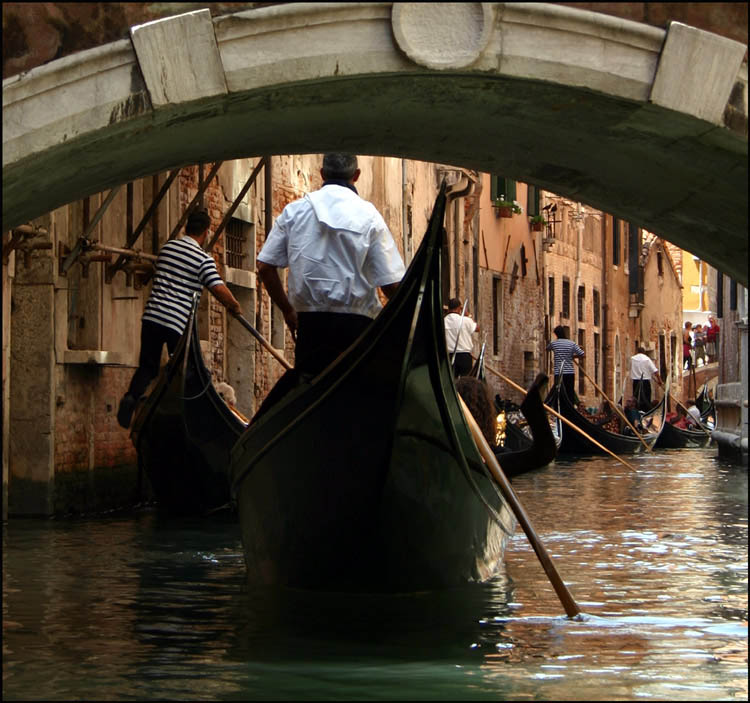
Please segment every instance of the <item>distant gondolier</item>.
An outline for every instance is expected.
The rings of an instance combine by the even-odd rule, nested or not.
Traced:
[[[480,329],[478,324],[467,315],[459,299],[451,298],[448,304],[448,313],[444,320],[448,354],[452,357],[456,353],[453,361],[454,375],[458,377],[469,374],[472,367],[472,356],[473,344],[472,335]]]
[[[552,330],[557,337],[546,346],[547,351],[552,351],[554,356],[554,370],[555,386],[563,385],[567,396],[571,403],[577,404],[575,392],[575,370],[572,358],[583,358],[585,354],[584,350],[568,338],[564,326],[559,325]]]
[[[632,391],[636,401],[637,409],[645,412],[651,409],[652,405],[652,392],[650,380],[653,376],[661,385],[662,381],[659,372],[653,361],[647,356],[645,348],[641,346],[638,349],[637,353],[631,357],[631,367],[630,372],[632,383]]]

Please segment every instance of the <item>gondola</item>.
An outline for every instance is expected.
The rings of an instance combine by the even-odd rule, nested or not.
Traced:
[[[703,428],[691,429],[678,427],[666,421],[664,427],[654,447],[670,449],[677,448],[703,448],[709,446],[712,440],[711,430],[715,420],[715,408],[713,400],[709,398],[706,385],[696,400],[696,405],[701,412],[700,419]]]
[[[636,454],[647,451],[643,442],[628,429],[629,434],[612,432],[592,422],[579,411],[568,397],[562,384],[552,388],[545,402],[549,406],[554,408],[565,418],[602,445],[617,455]],[[653,448],[665,423],[667,392],[663,398],[649,411],[643,415],[641,422],[646,431],[639,433],[648,446]],[[579,433],[566,428],[563,433],[559,453],[583,455],[592,454],[604,454],[606,453]]]
[[[528,388],[521,406],[511,410],[506,404],[499,404],[499,395],[495,399],[495,410],[500,421],[500,441],[493,450],[504,472],[508,478],[548,465],[556,456],[562,436],[561,423],[558,418],[551,419],[544,408],[542,396],[542,390],[548,381],[548,376],[540,372]],[[469,375],[486,384],[484,365],[485,348],[484,343]],[[473,409],[469,398],[464,398],[469,408]]]
[[[554,431],[547,412],[544,407],[541,391],[548,381],[548,375],[540,373],[528,388],[520,407],[521,417],[511,417],[514,413],[505,412],[505,438],[502,446],[494,450],[497,458],[506,475],[511,478],[531,470],[546,466],[556,458],[562,435],[559,418],[554,420],[556,431]]]
[[[138,454],[139,470],[147,475],[159,508],[172,514],[198,516],[208,514],[230,505],[230,487],[228,477],[230,450],[247,426],[245,419],[225,402],[212,383],[211,375],[204,362],[199,339],[196,314],[199,297],[196,293],[191,315],[182,338],[146,400],[136,411],[131,437]]]
[[[232,450],[230,469],[232,491],[237,503],[248,580],[251,585],[277,585],[307,589],[365,592],[402,592],[446,587],[491,578],[500,566],[507,540],[516,527],[516,519],[482,460],[460,407],[445,340],[441,300],[440,267],[445,196],[444,183],[436,200],[426,235],[395,295],[353,345],[318,376],[301,383],[249,426]]]

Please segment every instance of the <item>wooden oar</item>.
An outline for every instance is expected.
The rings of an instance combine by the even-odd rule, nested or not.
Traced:
[[[633,471],[637,471],[634,466],[617,455],[593,438],[587,433],[573,423],[558,412],[546,404],[544,404],[545,409],[556,416],[564,423],[583,436],[592,443]],[[525,395],[526,391],[520,386],[507,377],[486,364],[485,368],[493,373]]]
[[[626,416],[620,409],[619,406],[611,401],[606,394],[587,373],[580,362],[574,359],[574,362],[578,365],[579,369],[601,394],[606,401],[611,405],[627,424],[645,447],[647,451],[653,453],[652,447],[648,445],[641,435]]]
[[[466,404],[459,395],[459,400],[468,424],[477,447],[499,487],[503,496],[509,504],[527,536],[563,606],[568,617],[573,618],[581,612],[575,601],[562,580],[544,546],[535,532],[525,511],[514,492],[509,482],[477,423]]]
[[[262,345],[269,352],[288,370],[294,368],[286,360],[252,325],[252,324],[239,313],[231,313]]]

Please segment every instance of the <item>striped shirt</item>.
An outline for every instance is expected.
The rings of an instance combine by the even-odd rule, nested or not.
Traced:
[[[224,282],[219,275],[213,257],[204,251],[198,242],[191,236],[185,236],[179,239],[170,240],[161,248],[155,266],[156,270],[151,291],[143,316],[143,320],[148,320],[174,330],[182,334],[185,328],[191,312],[193,293],[202,291],[203,286],[211,288]]]
[[[545,349],[553,351],[554,355],[554,375],[567,374],[573,374],[575,370],[573,363],[573,357],[584,357],[584,352],[579,346],[569,339],[557,339],[549,343]]]

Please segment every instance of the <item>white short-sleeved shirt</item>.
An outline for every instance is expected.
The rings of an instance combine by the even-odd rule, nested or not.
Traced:
[[[405,273],[403,261],[386,223],[373,205],[345,186],[330,184],[286,206],[276,221],[256,259],[274,267],[289,267],[288,292],[289,301],[297,312],[339,312],[359,314],[375,318],[382,307],[376,292],[377,287],[399,282]]]
[[[631,357],[631,380],[650,380],[653,374],[655,374],[658,370],[654,363],[646,354],[639,353]]]
[[[447,349],[449,354],[453,353],[455,347],[457,353],[462,352],[471,352],[473,349],[473,341],[471,336],[475,331],[477,327],[477,323],[465,315],[462,319],[461,314],[453,313],[448,313],[444,319]],[[456,348],[456,338],[458,334],[458,345]]]

